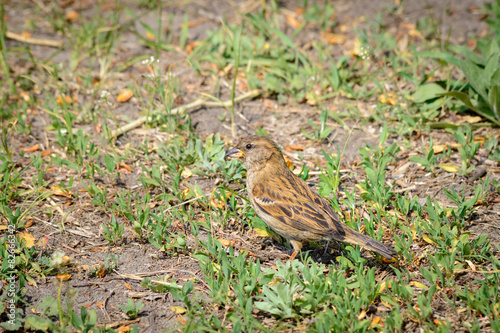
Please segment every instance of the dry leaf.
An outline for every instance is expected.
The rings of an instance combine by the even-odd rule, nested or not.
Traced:
[[[344,34],[341,34],[326,32],[322,32],[321,35],[322,39],[329,44],[340,45],[346,44],[345,43],[348,37]]]
[[[272,235],[268,232],[265,230],[260,229],[256,228],[252,229],[259,235],[263,237],[272,237]]]
[[[146,38],[149,40],[154,41],[155,39],[155,35],[152,33],[148,31],[146,33]]]
[[[434,154],[438,154],[443,152],[444,150],[448,148],[448,145],[433,145],[433,148]]]
[[[449,164],[439,164],[438,167],[450,173],[454,173],[458,172],[460,168],[457,166]]]
[[[466,116],[462,116],[461,119],[463,123],[468,123],[472,124],[473,123],[477,123],[482,121],[482,118],[478,116],[474,116],[464,115]]]
[[[64,274],[57,274],[56,276],[57,280],[61,282],[68,281],[71,277],[71,275],[66,273]]]
[[[43,236],[38,239],[37,244],[36,246],[40,247],[44,247],[48,244],[49,238],[47,236]]]
[[[291,159],[286,156],[284,156],[285,161],[288,168],[291,169],[293,165],[293,163]]]
[[[32,146],[27,148],[22,148],[21,150],[25,152],[34,152],[38,150],[40,146],[39,144],[36,144]]]
[[[286,149],[284,150],[289,151],[302,151],[306,149],[303,146],[299,145],[291,145],[284,148]]]
[[[422,237],[424,241],[425,241],[430,244],[436,244],[435,242],[430,239],[428,235],[424,234]]]
[[[132,168],[126,164],[122,162],[118,164],[118,171],[124,174],[130,174],[132,172]]]
[[[363,310],[358,316],[358,320],[360,321],[365,318],[367,312],[365,311],[367,310]]]
[[[170,308],[175,314],[182,314],[188,311],[184,308],[180,306],[175,306],[171,305]]]
[[[65,16],[66,21],[70,23],[75,22],[78,18],[79,14],[75,10],[71,10],[67,12]]]
[[[132,98],[133,96],[133,91],[127,88],[125,89],[123,89],[117,97],[117,101],[121,103],[126,102]]]
[[[61,263],[66,265],[70,263],[71,259],[69,256],[63,256],[62,261]]]
[[[42,150],[41,155],[43,157],[49,156],[50,155],[54,153],[54,151],[49,149],[45,149],[47,150]]]
[[[68,104],[74,104],[72,103],[77,101],[76,97],[75,99],[70,98],[72,97],[66,96],[62,97],[60,94],[57,98],[56,103],[62,105],[65,101]]]
[[[69,198],[71,198],[72,194],[72,192],[68,190],[62,189],[59,185],[50,186],[53,193],[53,195],[59,196],[63,196]]]
[[[190,41],[186,44],[185,51],[189,54],[191,54],[198,46],[202,44],[202,42],[200,41]]]
[[[120,326],[117,330],[118,333],[126,333],[131,331],[133,329],[129,326],[125,325],[124,326]]]
[[[129,285],[131,284],[125,283],[124,282],[124,286],[129,290],[132,290],[131,286]]]
[[[190,168],[185,167],[181,173],[181,177],[184,179],[186,179],[192,176],[192,172]]]
[[[177,318],[178,320],[181,325],[185,326],[186,324],[186,320],[179,314],[178,313]]]
[[[230,240],[226,239],[218,238],[218,240],[224,247],[233,246],[235,245],[235,240]]]
[[[408,284],[411,285],[417,288],[423,289],[427,289],[429,288],[425,285],[419,282],[415,281],[412,281]]]
[[[296,15],[286,14],[285,15],[287,21],[292,27],[297,29],[298,28],[303,24],[297,20],[295,16]]]
[[[26,231],[24,232],[19,233],[19,236],[21,241],[24,240],[25,242],[25,246],[28,248],[30,248],[35,245],[35,242],[36,238],[30,233]]]
[[[104,267],[100,267],[96,275],[100,278],[104,278],[106,275],[106,269],[105,271]]]
[[[33,221],[34,220],[30,219],[25,223],[24,227],[27,228],[31,227],[33,225]]]
[[[443,325],[444,323],[444,322],[436,318],[433,320],[433,321],[436,326]]]
[[[96,305],[99,309],[103,309],[104,307],[104,303],[100,301],[96,303]]]
[[[396,94],[392,92],[387,92],[385,93],[380,95],[379,97],[379,101],[384,104],[388,104],[393,105],[393,106],[397,104],[398,99]]]

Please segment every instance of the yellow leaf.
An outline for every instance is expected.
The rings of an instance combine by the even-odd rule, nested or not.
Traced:
[[[35,144],[34,146],[26,148],[22,148],[21,150],[25,152],[34,152],[39,149],[40,145],[39,144]]]
[[[192,172],[190,168],[185,167],[182,172],[181,175],[182,178],[185,179],[186,179],[192,176]]]
[[[170,308],[175,314],[182,314],[188,311],[184,308],[180,306],[175,306],[171,305]]]
[[[20,239],[25,241],[25,246],[28,248],[32,248],[30,247],[34,246],[36,238],[28,232],[21,232],[20,234],[19,232]]]
[[[119,95],[117,97],[117,101],[122,103],[127,101],[133,96],[133,92],[129,89],[123,89]]]
[[[53,191],[53,195],[59,196],[63,196],[69,198],[71,197],[72,193],[71,191],[63,189],[59,186],[58,185],[56,186],[51,186],[51,190]]]
[[[61,281],[62,282],[67,281],[71,278],[71,274],[67,274],[68,273],[64,274],[57,274],[56,276],[57,280]]]
[[[450,173],[457,173],[460,168],[457,166],[449,164],[439,164],[438,166],[442,169]]]
[[[428,235],[424,234],[422,237],[424,241],[425,241],[430,244],[436,244],[435,242],[430,239]]]
[[[256,228],[254,228],[254,231],[259,235],[265,237],[272,237],[272,235],[268,232],[265,230],[260,229]]]
[[[409,284],[417,288],[424,289],[428,289],[428,287],[421,283],[416,281],[411,281]]]
[[[220,238],[218,238],[218,240],[224,247],[233,246],[235,245],[235,240],[231,240]]]

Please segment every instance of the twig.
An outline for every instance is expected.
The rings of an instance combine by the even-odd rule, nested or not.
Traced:
[[[140,318],[139,318],[132,320],[115,322],[107,324],[105,324],[105,327],[108,328],[112,328],[120,326],[127,325],[139,322],[140,320]],[[97,327],[102,328],[100,327],[104,327],[104,325],[99,325],[95,327]]]
[[[14,40],[31,44],[46,46],[59,48],[63,46],[63,42],[54,40],[42,39],[33,38],[29,37],[25,37],[21,35],[8,31],[6,33],[6,37]]]
[[[189,109],[201,107],[203,106],[208,107],[227,107],[231,106],[231,100],[220,102],[209,101],[202,99],[198,99],[191,103],[175,108],[170,111],[170,114],[183,114]],[[110,139],[116,138],[121,135],[131,130],[140,126],[146,122],[151,117],[143,116],[130,123],[123,126],[112,131],[110,135]],[[234,102],[240,102],[247,99],[253,98],[261,94],[261,91],[257,89],[248,92],[234,99]]]
[[[163,211],[165,212],[162,213],[165,213],[170,210],[177,207],[181,206],[188,203],[199,199],[205,197],[203,196],[199,196],[194,198],[183,202],[174,206],[170,207]]]
[[[80,236],[88,238],[93,238],[91,235],[85,234],[83,232],[70,229],[66,228],[64,228],[64,231]],[[55,228],[59,228],[60,230],[60,226],[43,220],[34,216],[32,216],[32,218],[38,221],[51,226]]]

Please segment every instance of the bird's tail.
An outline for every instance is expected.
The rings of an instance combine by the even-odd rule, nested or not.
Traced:
[[[375,240],[368,236],[358,232],[351,229],[352,230],[344,230],[347,232],[345,236],[345,240],[344,241],[360,245],[370,250],[378,253],[384,257],[384,258],[389,259],[396,258],[398,254],[397,253],[392,246],[386,245],[380,242]]]

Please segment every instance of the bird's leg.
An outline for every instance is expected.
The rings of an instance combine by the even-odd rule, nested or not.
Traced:
[[[295,259],[296,255],[300,252],[295,250],[294,250],[292,254],[291,254],[289,259],[286,261],[291,262]]]
[[[327,254],[327,252],[329,246],[329,242],[331,241],[327,241],[324,252],[324,256],[325,255]]]
[[[294,250],[293,252],[288,260],[290,262],[294,260],[296,256],[300,251],[303,245],[303,243],[299,241],[294,240],[290,240],[291,245],[293,246]]]

